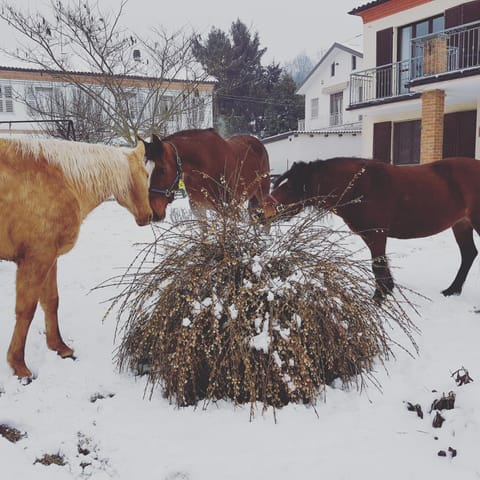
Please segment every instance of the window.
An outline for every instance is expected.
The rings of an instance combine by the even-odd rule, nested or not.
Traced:
[[[165,95],[161,97],[160,102],[160,112],[162,119],[164,119],[168,120],[171,113],[172,108],[173,104],[173,97],[168,95]]]
[[[343,122],[342,116],[343,108],[343,92],[340,92],[330,95],[330,121],[329,126],[341,125]]]
[[[195,91],[190,99],[191,121],[191,126],[196,128],[201,127],[205,119],[205,103],[204,98],[201,97],[198,91]]]
[[[316,98],[312,98],[310,102],[311,104],[311,119],[317,119],[319,115],[319,101],[318,97]]]
[[[356,70],[357,66],[357,57],[354,55],[353,54],[351,58],[352,62],[351,63],[352,71],[355,70]]]
[[[445,29],[444,24],[445,26],[444,15],[439,16],[417,22],[400,28],[399,33],[398,48],[397,57],[399,61],[407,60],[418,57],[422,52],[411,51],[411,39],[439,32]]]
[[[136,119],[141,116],[143,116],[143,113],[145,101],[143,94],[139,92],[135,92],[129,91],[131,92],[125,92],[125,96],[126,104],[125,106],[127,114],[129,114],[132,119]]]
[[[53,87],[49,86],[33,86],[28,89],[27,96],[27,110],[29,115],[33,117],[37,117],[43,114],[50,113],[54,111],[53,104]]]
[[[0,113],[14,113],[13,104],[12,85],[0,85]]]
[[[424,54],[423,49],[423,43],[412,43],[412,39],[438,32],[444,30],[445,26],[444,16],[442,15],[427,19],[399,28],[398,33],[397,60],[403,62],[402,66],[399,70],[400,74],[399,82],[400,88],[400,93],[405,93],[409,90],[406,86],[410,79],[420,77],[423,73]]]
[[[336,64],[334,61],[331,65],[331,75],[332,77],[335,76]]]

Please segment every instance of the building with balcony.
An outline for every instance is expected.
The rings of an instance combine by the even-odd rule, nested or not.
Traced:
[[[431,161],[450,156],[464,156],[480,158],[480,0],[466,2],[459,0],[373,0],[354,9],[349,14],[361,17],[364,25],[364,68],[351,74],[349,111],[361,114],[363,119],[362,156],[372,157],[396,164],[412,164]]]
[[[346,110],[350,103],[350,74],[362,69],[363,54],[348,46],[335,42],[324,54],[300,86],[296,93],[305,97],[305,118],[299,121],[297,131],[287,132],[262,140],[269,154],[272,174],[284,173],[295,161],[310,161],[318,159],[325,159],[337,156],[359,156],[361,152],[361,113]]]

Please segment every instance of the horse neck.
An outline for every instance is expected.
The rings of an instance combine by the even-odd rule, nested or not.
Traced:
[[[84,219],[89,213],[106,200],[113,197],[124,194],[130,182],[129,171],[118,172],[118,175],[112,173],[111,169],[105,167],[104,169],[100,168],[86,181],[80,181],[76,179],[69,178],[68,180],[75,193],[79,205],[81,218]],[[128,174],[128,180],[120,178]]]
[[[113,192],[109,195],[103,194],[101,195],[89,189],[82,188],[78,186],[74,186],[75,191],[77,200],[79,204],[80,209],[80,213],[82,220],[85,219],[88,214],[102,203],[112,196],[114,196]]]
[[[341,162],[340,159],[331,159],[319,162],[316,169],[312,172],[308,180],[312,186],[313,196],[322,197],[322,203],[327,208],[335,208],[352,202],[356,197],[356,186],[363,171],[363,165],[355,161],[349,161]],[[317,192],[314,191],[316,185]]]

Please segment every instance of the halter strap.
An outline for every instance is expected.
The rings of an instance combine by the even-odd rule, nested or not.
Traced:
[[[270,199],[273,203],[278,204],[281,202],[271,193],[267,196],[267,199]]]
[[[163,189],[158,188],[149,186],[149,192],[151,193],[160,194],[165,196],[169,198],[173,196],[178,190],[178,184],[183,175],[182,166],[181,160],[177,149],[175,145],[171,142],[166,141],[164,142],[170,145],[174,151],[177,171],[176,176],[169,188]]]

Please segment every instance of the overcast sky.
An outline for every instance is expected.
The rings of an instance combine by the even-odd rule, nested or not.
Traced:
[[[263,58],[265,64],[273,60],[282,63],[291,60],[300,53],[306,53],[314,60],[335,41],[349,44],[358,49],[362,49],[362,40],[359,36],[362,31],[362,22],[359,17],[348,15],[348,11],[367,2],[364,0],[295,0],[290,3],[270,0],[168,0],[128,0],[123,20],[124,25],[141,34],[152,27],[164,27],[173,32],[181,27],[187,27],[196,31],[205,39],[212,26],[228,32],[231,24],[238,18],[254,32],[259,32],[261,47],[266,47],[267,51]],[[36,10],[49,4],[49,0],[9,0],[19,6]],[[118,9],[121,0],[98,0],[101,9],[107,10]],[[63,0],[64,3],[71,1],[75,3],[79,0]]]

